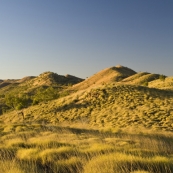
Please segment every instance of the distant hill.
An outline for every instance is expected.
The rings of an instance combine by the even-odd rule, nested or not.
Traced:
[[[45,72],[37,76],[28,76],[21,79],[15,79],[1,80],[0,85],[0,114],[6,110],[10,109],[10,107],[6,105],[6,96],[11,95],[15,98],[12,99],[17,101],[15,102],[18,102],[18,107],[26,107],[44,100],[49,100],[54,98],[54,99],[62,96],[63,95],[67,95],[66,89],[72,85],[80,82],[84,80],[83,79],[70,75],[64,75],[66,76],[55,74],[57,73],[49,72]],[[20,104],[19,102],[26,97],[28,101],[28,104],[24,104],[23,106],[19,106]]]
[[[21,79],[16,79],[0,80],[0,88],[3,88],[3,92],[8,91],[9,93],[9,90],[14,89],[13,85],[14,86],[15,84],[15,90],[16,89],[17,89],[16,87],[24,87],[25,85],[26,89],[28,86],[30,89],[42,86],[62,85],[72,85],[80,82],[84,80],[84,79],[79,78],[71,75],[64,75],[66,76],[55,74],[57,73],[49,72],[45,72],[37,76],[28,76]],[[0,91],[1,93],[1,89]]]
[[[130,68],[119,65],[113,67],[107,68],[95,74],[89,78],[82,82],[73,86],[73,89],[87,89],[85,88],[96,86],[102,84],[102,85],[107,84],[113,82],[118,82],[123,80],[123,79],[133,75],[137,73],[136,72]]]
[[[62,85],[75,84],[80,82],[84,80],[83,79],[70,75],[64,75],[66,76],[60,75],[56,74],[58,73],[49,72],[45,72],[41,74],[29,82],[34,86],[42,86],[42,85],[46,86],[50,86],[55,84]]]

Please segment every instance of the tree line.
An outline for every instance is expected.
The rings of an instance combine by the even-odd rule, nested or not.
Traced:
[[[53,87],[49,87],[45,89],[44,87],[39,87],[41,88],[36,89],[33,94],[29,93],[11,93],[5,94],[4,101],[5,104],[4,105],[1,112],[4,113],[9,110],[12,109],[17,110],[21,110],[21,109],[29,107],[29,106],[38,104],[42,102],[46,102],[55,99],[65,96],[69,94],[67,91],[62,91],[62,89],[58,89]]]

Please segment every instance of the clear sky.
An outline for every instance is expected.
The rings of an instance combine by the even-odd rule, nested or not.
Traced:
[[[131,68],[136,71],[145,71],[153,73],[158,73],[173,76],[173,0],[0,0],[0,79],[16,79],[32,75],[36,76],[45,71],[52,71],[62,75],[69,74],[84,78],[88,77],[105,68],[118,65],[119,64]]]

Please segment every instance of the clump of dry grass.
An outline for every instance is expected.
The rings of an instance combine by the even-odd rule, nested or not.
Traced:
[[[94,173],[98,172],[102,173],[111,172],[109,173],[120,172],[125,173],[130,172],[134,172],[140,170],[145,170],[149,172],[156,172],[160,173],[165,172],[169,172],[171,173],[171,171],[168,167],[172,165],[172,159],[169,159],[165,157],[157,156],[148,158],[144,158],[132,155],[125,154],[119,153],[112,153],[114,154],[104,155],[98,156],[90,160],[84,169],[85,171],[83,172],[92,173],[90,172]]]
[[[76,151],[75,150],[74,148],[70,147],[62,147],[58,148],[50,149],[52,148],[48,149],[46,149],[40,152],[39,155],[40,158],[43,164],[49,162],[53,162],[63,159],[68,159],[73,156],[75,156]]]
[[[18,149],[16,156],[18,159],[23,160],[37,160],[38,159],[38,155],[39,151],[37,148],[31,148],[27,149]]]

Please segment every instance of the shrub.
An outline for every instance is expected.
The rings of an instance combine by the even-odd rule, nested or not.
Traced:
[[[160,75],[159,78],[161,81],[165,81],[166,76],[164,75]]]

